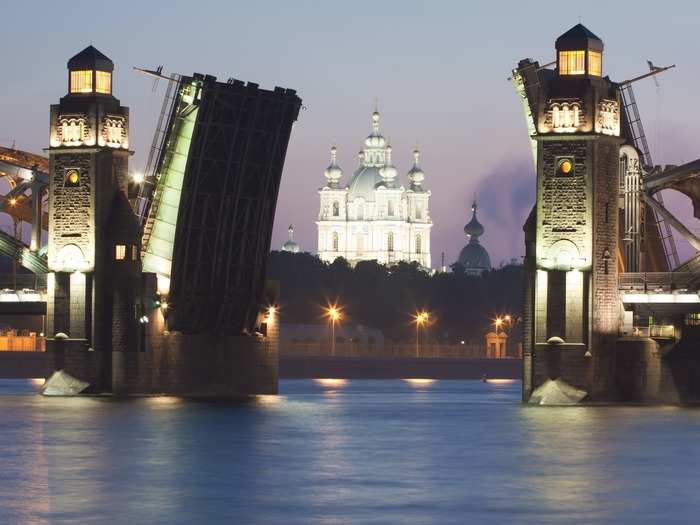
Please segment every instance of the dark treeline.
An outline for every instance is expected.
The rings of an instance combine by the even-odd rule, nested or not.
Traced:
[[[480,277],[469,276],[458,266],[450,273],[437,273],[431,276],[415,264],[400,263],[389,268],[372,261],[360,262],[353,269],[344,258],[338,258],[331,264],[322,263],[316,256],[306,253],[293,253],[273,251],[269,259],[268,278],[279,282],[282,323],[324,323],[324,307],[335,302],[343,309],[343,323],[360,324],[381,329],[387,338],[397,341],[411,341],[415,336],[415,325],[411,322],[417,310],[430,311],[430,338],[435,341],[454,342],[465,341],[483,341],[483,335],[497,315],[510,314],[516,319],[521,316],[522,300],[522,266],[510,265],[487,273]]]

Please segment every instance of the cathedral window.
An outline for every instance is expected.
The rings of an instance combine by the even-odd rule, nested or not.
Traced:
[[[559,51],[559,71],[560,75],[577,75],[585,73],[585,50],[576,50],[574,51]]]
[[[577,103],[556,103],[552,104],[551,113],[552,124],[554,131],[561,132],[568,132],[575,131],[580,123],[580,105]]]
[[[337,232],[333,232],[332,237],[332,250],[336,252],[338,251],[339,247],[339,241],[338,234]]]
[[[117,244],[116,246],[115,244],[115,260],[117,261],[121,261],[125,260],[126,256],[126,245],[121,244]]]
[[[598,51],[588,50],[588,66],[589,74],[591,75],[602,76],[602,53]]]
[[[70,72],[70,93],[92,93],[93,72],[92,70],[79,70]]]
[[[360,202],[356,203],[356,215],[358,220],[364,220],[364,207],[362,203],[363,202]]]
[[[394,236],[393,232],[389,232],[387,238],[387,251],[389,252],[393,252],[394,250]]]
[[[122,119],[118,118],[106,118],[104,128],[104,136],[107,144],[117,146],[121,145],[123,141],[123,137],[124,123]]]
[[[334,217],[338,217],[340,215],[339,212],[339,203],[338,201],[334,201],[332,205],[332,214]]]
[[[78,187],[80,184],[80,172],[76,169],[70,169],[66,171],[64,183],[64,187]]]
[[[619,135],[619,116],[618,105],[616,101],[608,100],[602,100],[599,105],[599,113],[596,125],[596,131],[603,134],[610,135]]]
[[[83,140],[85,127],[84,124],[84,119],[80,118],[65,118],[60,121],[61,137],[63,143],[69,145],[77,145],[81,144]]]
[[[394,217],[394,205],[393,201],[388,201],[387,209],[388,211],[388,216]]]
[[[419,254],[422,252],[422,240],[420,235],[417,235],[415,241],[415,251],[418,255]]]
[[[104,94],[111,94],[111,73],[102,71],[96,71],[96,92]]]
[[[421,218],[422,220],[422,210],[420,204],[416,203],[415,210],[415,218],[420,220]]]

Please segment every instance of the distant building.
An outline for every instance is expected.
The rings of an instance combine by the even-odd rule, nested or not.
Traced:
[[[507,345],[508,335],[504,332],[498,332],[490,331],[485,335],[486,353],[487,358],[498,359],[507,357]]]
[[[469,242],[461,251],[457,262],[465,269],[466,273],[474,275],[479,275],[492,269],[490,257],[486,249],[479,243],[479,238],[484,232],[484,228],[477,218],[477,204],[475,200],[472,206],[472,217],[470,221],[464,228],[464,232],[469,237]]]
[[[300,253],[300,247],[298,243],[294,241],[294,228],[291,224],[288,229],[288,236],[289,236],[288,240],[284,243],[282,247],[282,251],[293,253]]]
[[[408,189],[401,185],[391,158],[392,149],[379,130],[379,114],[376,110],[372,115],[372,130],[359,154],[359,165],[346,187],[340,183],[343,172],[337,162],[335,147],[331,148],[331,164],[324,172],[328,184],[319,190],[320,200],[320,210],[318,220],[318,254],[322,261],[331,262],[341,255],[352,264],[365,260],[375,260],[383,264],[392,264],[400,261],[417,262],[428,269],[431,265],[430,246],[430,233],[432,225],[429,210],[429,198],[432,193],[423,187],[425,175],[420,166],[418,149],[414,150],[413,166],[407,174]]]

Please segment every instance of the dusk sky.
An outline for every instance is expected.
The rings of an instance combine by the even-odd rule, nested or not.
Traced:
[[[438,267],[443,250],[450,265],[466,241],[462,231],[475,193],[479,201],[479,216],[487,231],[481,239],[495,263],[523,254],[521,225],[534,200],[534,172],[521,105],[507,78],[519,59],[530,57],[545,63],[554,59],[554,39],[580,21],[605,41],[604,73],[619,81],[645,72],[647,58],[659,65],[677,64],[677,68],[659,77],[660,89],[649,79],[634,85],[655,163],[682,163],[700,157],[697,87],[700,83],[700,40],[697,35],[700,5],[692,2],[521,2],[455,2],[367,1],[340,2],[128,1],[106,4],[76,0],[69,3],[39,2],[5,2],[3,9],[3,92],[0,102],[0,144],[36,152],[47,146],[49,109],[67,90],[66,60],[91,43],[115,62],[114,93],[131,111],[132,171],[143,170],[162,99],[163,87],[152,93],[153,81],[132,71],[131,66],[155,67],[163,63],[165,72],[213,74],[223,81],[230,77],[259,83],[264,89],[279,86],[297,89],[305,107],[293,129],[278,204],[272,247],[277,249],[286,238],[287,225],[294,224],[302,249],[315,253],[318,194],[332,143],[337,145],[345,183],[357,165],[357,153],[370,129],[370,115],[377,97],[382,131],[394,146],[394,160],[404,183],[414,145],[420,146],[427,187],[431,192],[433,267]],[[686,198],[673,199],[673,209],[686,218],[691,207]],[[682,253],[689,254],[687,243],[681,244]]]

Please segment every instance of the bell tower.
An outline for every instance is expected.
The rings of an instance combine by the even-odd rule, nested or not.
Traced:
[[[534,220],[527,221],[535,251],[529,250],[533,321],[527,329],[533,343],[531,373],[526,371],[524,390],[531,392],[548,379],[559,379],[588,393],[590,399],[600,399],[608,395],[611,387],[613,361],[619,321],[619,302],[617,278],[618,238],[617,200],[620,139],[620,104],[617,86],[602,74],[603,58],[603,41],[579,23],[556,40],[556,68],[551,75],[543,75],[543,81],[536,91],[535,133],[532,138],[536,141],[537,199]]]
[[[127,199],[129,144],[129,113],[112,94],[114,63],[91,45],[68,61],[68,93],[50,109],[50,146],[48,150],[50,167],[48,253],[47,351],[51,354],[53,369],[64,369],[72,375],[89,382],[97,391],[110,383],[110,354],[113,344],[114,332],[123,330],[118,319],[123,306],[115,308],[114,294],[123,273],[135,273],[138,269],[138,228]]]

